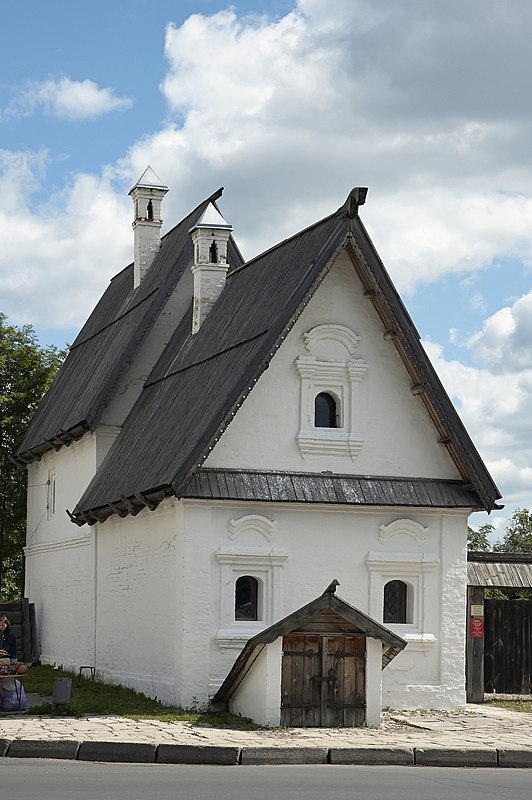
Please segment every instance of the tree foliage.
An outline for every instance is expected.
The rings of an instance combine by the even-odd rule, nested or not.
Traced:
[[[506,528],[504,537],[496,543],[493,549],[499,552],[532,552],[532,512],[527,509],[517,509],[512,516],[509,523]]]
[[[12,463],[10,457],[20,440],[44,393],[50,385],[66,353],[53,346],[41,347],[32,326],[26,325],[19,328],[8,324],[6,316],[0,312],[0,598],[13,599],[21,595],[23,587],[23,548],[25,540],[27,479],[25,470]]]
[[[489,540],[489,534],[494,530],[494,526],[489,523],[485,523],[476,530],[468,526],[468,533],[467,542],[468,550],[473,551],[490,551],[491,547]]]

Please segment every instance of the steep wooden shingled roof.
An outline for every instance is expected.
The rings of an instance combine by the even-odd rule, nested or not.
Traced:
[[[332,612],[334,616],[354,627],[358,632],[381,641],[382,645],[382,670],[406,647],[407,642],[387,628],[352,606],[334,593],[339,581],[334,580],[322,595],[248,640],[212,701],[214,704],[227,702],[249,671],[257,658],[266,646],[282,636],[300,630],[305,630],[307,625],[325,613]],[[346,629],[346,634],[349,635],[350,631]]]
[[[191,266],[193,253],[189,229],[200,218],[211,201],[215,201],[222,194],[220,189],[203,202],[182,221],[162,238],[160,250],[138,288],[133,287],[133,264],[127,267],[115,276],[70,349],[69,353],[54,382],[35,414],[13,458],[20,463],[27,463],[39,457],[47,450],[68,444],[96,426],[102,411],[109,401],[122,373],[133,360],[144,338],[156,321],[164,305],[186,269]],[[229,240],[229,261],[233,267],[241,265],[243,260],[234,242]]]
[[[383,322],[385,334],[395,345],[412,379],[412,392],[420,395],[441,437],[440,442],[448,449],[463,478],[466,490],[474,493],[474,507],[492,510],[500,495],[425,354],[415,328],[359,218],[358,205],[361,190],[356,189],[341,209],[230,273],[223,292],[196,336],[179,327],[149,379],[104,463],[75,508],[71,518],[78,524],[101,522],[114,513],[124,516],[146,507],[153,508],[167,495],[183,496],[191,476],[198,469],[269,362],[343,248],[347,251],[372,303]],[[207,397],[209,403],[202,403],[202,413],[198,413],[198,402]]]

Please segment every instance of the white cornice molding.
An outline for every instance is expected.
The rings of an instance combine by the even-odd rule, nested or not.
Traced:
[[[90,545],[92,537],[90,533],[84,536],[73,539],[59,540],[32,545],[29,545],[24,548],[24,553],[27,557],[44,553],[70,549]]]
[[[366,558],[366,564],[369,571],[377,571],[390,570],[394,573],[403,573],[413,572],[417,573],[431,571],[436,569],[439,563],[439,558],[435,553],[427,552],[420,552],[416,553],[408,552],[386,552],[370,551]]]
[[[274,548],[242,548],[227,546],[222,546],[217,550],[216,557],[220,564],[232,564],[236,566],[260,566],[281,565],[288,557],[288,553]]]

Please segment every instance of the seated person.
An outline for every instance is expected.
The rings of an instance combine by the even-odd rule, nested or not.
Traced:
[[[0,650],[5,650],[12,661],[17,661],[16,648],[16,638],[14,633],[10,628],[10,623],[7,616],[4,615],[0,617]]]
[[[28,671],[26,665],[17,661],[16,648],[16,638],[14,633],[10,628],[10,622],[6,615],[0,617],[0,658],[3,660],[7,658],[14,664],[16,664],[16,674],[23,674]]]

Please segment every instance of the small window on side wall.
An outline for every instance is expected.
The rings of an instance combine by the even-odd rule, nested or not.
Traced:
[[[407,623],[407,597],[408,589],[407,584],[400,580],[392,580],[384,586],[383,622],[388,623],[397,623],[402,624]]]
[[[314,406],[314,426],[317,428],[339,428],[339,415],[338,402],[330,393],[322,392],[315,397]]]
[[[235,620],[240,620],[257,621],[259,618],[259,581],[255,578],[251,576],[242,576],[237,579],[235,586]]]

